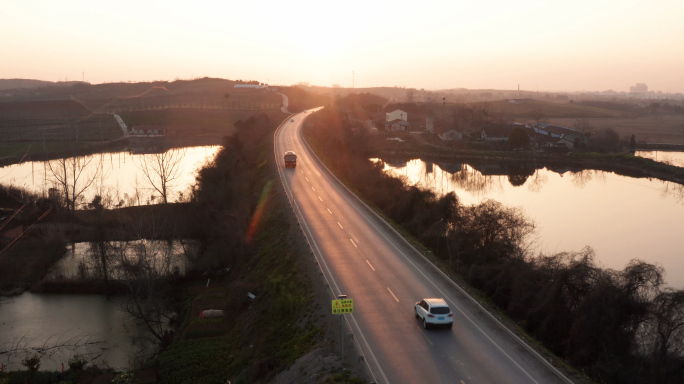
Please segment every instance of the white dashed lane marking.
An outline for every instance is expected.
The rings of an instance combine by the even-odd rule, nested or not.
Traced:
[[[387,289],[396,301],[397,302],[399,302],[399,300],[388,286]]]

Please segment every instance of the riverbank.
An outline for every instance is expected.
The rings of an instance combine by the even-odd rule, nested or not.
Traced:
[[[202,227],[196,220],[197,207],[190,203],[176,203],[126,207],[117,209],[77,210],[72,224],[67,212],[53,211],[41,222],[28,229],[35,220],[36,214],[17,216],[19,228],[23,228],[22,238],[0,255],[0,296],[11,296],[18,295],[26,291],[41,292],[91,294],[119,294],[121,289],[114,283],[108,287],[89,279],[65,279],[59,276],[49,277],[48,273],[54,264],[64,256],[70,243],[97,242],[134,241],[142,238],[164,240],[197,238]]]
[[[540,165],[567,166],[611,172],[632,177],[651,177],[684,185],[684,168],[662,163],[649,159],[640,157],[627,153],[611,153],[605,154],[592,152],[578,151],[565,154],[550,154],[539,151],[502,151],[480,150],[445,147],[437,147],[430,145],[413,145],[408,148],[382,149],[373,152],[372,156],[384,159],[398,158],[407,159],[420,158],[426,160],[451,162],[456,161],[460,162],[511,163],[528,163]]]

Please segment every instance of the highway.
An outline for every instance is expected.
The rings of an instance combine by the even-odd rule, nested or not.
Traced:
[[[570,382],[504,328],[415,250],[390,227],[381,220],[331,175],[308,148],[301,135],[301,124],[311,111],[293,115],[294,123],[289,119],[276,131],[274,152],[283,184],[304,231],[333,291],[354,299],[354,314],[345,314],[376,383],[566,383]],[[425,297],[444,297],[454,314],[453,329],[424,330],[414,316],[414,303]],[[284,168],[283,155],[290,149],[298,155],[296,168]]]

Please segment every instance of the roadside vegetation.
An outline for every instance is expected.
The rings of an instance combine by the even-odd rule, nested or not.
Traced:
[[[300,234],[278,183],[272,152],[273,129],[287,116],[279,111],[281,96],[258,89],[234,89],[235,83],[258,84],[252,81],[230,81],[206,78],[189,81],[92,85],[79,82],[16,92],[12,102],[0,101],[0,162],[11,163],[41,158],[51,160],[57,187],[38,196],[16,187],[0,186],[0,206],[8,224],[0,232],[16,232],[0,242],[0,291],[14,295],[30,289],[35,292],[91,293],[126,296],[125,310],[147,328],[140,352],[133,362],[137,382],[184,383],[258,383],[277,382],[278,374],[309,353],[332,353],[329,329],[321,299],[303,259],[308,251],[295,243]],[[330,167],[363,197],[431,250],[437,264],[460,276],[553,352],[601,383],[684,382],[684,293],[663,287],[661,269],[636,260],[622,271],[603,270],[596,265],[592,249],[553,255],[530,255],[525,245],[535,226],[521,212],[490,200],[477,206],[464,206],[454,194],[438,197],[383,174],[381,164],[367,160],[382,153],[422,153],[429,147],[435,156],[469,156],[515,160],[530,155],[523,151],[477,146],[455,148],[430,146],[418,141],[390,142],[380,135],[371,135],[366,122],[383,115],[389,101],[381,95],[359,94],[339,98],[340,88],[316,94],[304,85],[279,89],[289,97],[291,112],[335,102],[306,119],[305,136]],[[201,169],[191,193],[171,203],[165,185],[175,175],[148,167],[149,189],[156,190],[157,199],[116,198],[103,192],[86,202],[81,192],[105,175],[78,175],[84,161],[80,156],[128,145],[111,113],[117,113],[133,125],[162,125],[176,136],[175,145],[190,145],[197,141],[223,145],[212,163]],[[39,371],[41,350],[20,347],[10,350],[0,340],[0,355],[26,352],[25,371],[0,374],[0,383],[53,383],[95,380],[130,382],[132,373],[101,369],[76,357],[65,374]],[[679,172],[677,168],[662,168],[653,162],[607,151],[573,154],[559,161],[588,161],[614,168],[627,163],[626,169],[667,173]],[[88,242],[88,264],[80,265],[77,279],[44,279],[49,269],[75,241]],[[467,126],[496,117],[487,104],[451,105],[432,101],[420,107],[406,103],[402,108],[439,114],[462,113]],[[361,383],[360,379],[338,365],[318,365],[313,362],[299,365],[297,378],[318,383]],[[575,105],[546,110],[550,117],[563,117],[591,109],[593,117],[630,116],[631,109],[615,112],[614,105]],[[171,261],[168,244],[176,241],[191,266],[182,274]],[[200,318],[202,310],[223,310],[223,316]],[[606,131],[606,147],[612,147],[616,136]],[[548,105],[541,102],[533,112]],[[59,173],[73,176],[58,179]]]
[[[431,251],[437,263],[451,274],[457,275],[488,298],[529,334],[541,342],[546,348],[596,381],[608,383],[656,383],[684,381],[684,292],[666,287],[663,282],[663,272],[660,267],[635,259],[622,271],[603,269],[597,265],[593,250],[587,248],[579,252],[565,252],[549,255],[531,255],[528,246],[536,225],[519,209],[506,207],[495,201],[489,200],[474,206],[464,206],[453,192],[440,197],[431,192],[406,185],[382,172],[383,163],[368,160],[378,150],[371,146],[378,141],[362,123],[366,117],[355,115],[353,111],[364,110],[363,104],[350,109],[345,99],[341,99],[307,119],[304,135],[316,152],[339,177],[388,218],[402,227]]]
[[[46,349],[0,343],[0,356],[25,353],[32,359],[26,370],[0,374],[1,383],[73,383],[99,380],[103,382],[218,383],[268,383],[302,356],[312,353],[333,355],[335,350],[324,315],[328,313],[320,303],[330,303],[320,296],[322,281],[315,287],[309,280],[317,274],[303,259],[309,252],[298,243],[301,236],[278,181],[273,156],[273,131],[286,115],[267,112],[246,115],[241,112],[228,119],[231,134],[222,138],[223,147],[211,162],[198,172],[196,183],[189,195],[174,204],[166,198],[165,181],[172,181],[175,157],[157,159],[153,164],[141,164],[158,199],[141,204],[136,199],[119,201],[111,196],[99,195],[86,202],[79,193],[96,181],[100,175],[81,173],[82,160],[77,155],[58,157],[51,164],[66,171],[55,174],[83,175],[66,177],[44,198],[15,187],[1,187],[0,205],[7,216],[12,215],[12,228],[34,226],[9,247],[9,241],[3,242],[0,257],[0,287],[8,294],[17,294],[30,288],[33,292],[96,293],[126,297],[122,308],[147,329],[135,344],[143,347],[132,361],[134,372],[117,372],[92,365],[89,361],[75,362],[65,373],[40,371],[40,360]],[[79,277],[70,279],[42,279],[73,241],[88,241],[88,265],[79,266]],[[296,376],[317,383],[363,383],[339,364],[319,363],[323,358],[316,357],[295,372]],[[190,265],[183,275],[174,266],[165,243],[179,242]],[[221,310],[222,316],[201,316],[204,310]],[[313,99],[299,104],[307,107],[315,105]],[[53,351],[70,345],[48,345]],[[153,168],[154,164],[164,164],[160,169]]]

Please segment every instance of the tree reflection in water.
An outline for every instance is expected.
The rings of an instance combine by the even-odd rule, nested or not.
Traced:
[[[440,196],[453,192],[464,206],[479,205],[484,199],[492,199],[510,207],[521,207],[539,226],[540,251],[551,252],[581,249],[588,245],[597,249],[602,265],[619,270],[632,259],[636,258],[662,264],[668,272],[668,281],[675,286],[684,286],[684,261],[681,257],[684,235],[681,219],[684,215],[684,185],[655,179],[637,178],[599,170],[585,169],[559,164],[551,164],[543,167],[536,164],[475,164],[435,162],[430,166],[420,160],[410,160],[402,168],[393,168],[385,164],[384,169],[389,175],[401,176],[406,184],[431,191]],[[659,251],[653,252],[655,246]]]

